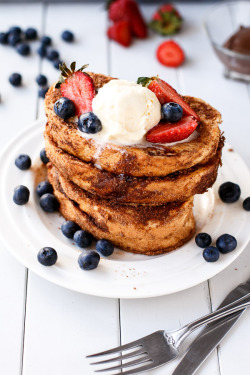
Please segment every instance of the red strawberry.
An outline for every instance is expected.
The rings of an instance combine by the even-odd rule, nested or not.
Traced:
[[[153,14],[152,19],[149,25],[153,30],[162,35],[170,35],[175,33],[181,28],[182,22],[182,18],[178,11],[170,4],[167,4],[163,5]]]
[[[184,62],[185,58],[184,52],[178,44],[172,40],[168,40],[159,45],[157,49],[156,53],[158,61],[162,64],[169,67],[177,67],[181,65]]]
[[[176,91],[176,90],[164,81],[158,78],[154,78],[149,84],[148,87],[150,90],[154,92],[161,104],[164,104],[168,102],[175,102],[179,104],[183,109],[183,113],[189,115],[193,116],[196,120],[200,121],[199,117],[196,113],[182,98]]]
[[[137,3],[133,0],[127,0],[126,10],[127,12],[128,19],[130,23],[131,28],[133,35],[139,38],[143,39],[147,37],[147,27],[145,22],[142,16]]]
[[[118,20],[124,19],[124,17],[126,14],[126,8],[127,0],[118,0],[114,1],[110,4],[108,14],[109,12],[109,19],[115,22],[120,21]]]
[[[107,34],[109,38],[114,40],[118,42],[120,44],[126,47],[130,46],[132,41],[132,39],[129,21],[125,20],[121,20],[114,23],[114,25],[110,26],[108,29]]]
[[[146,136],[147,141],[154,143],[170,143],[180,141],[185,139],[189,137],[193,133],[196,128],[198,124],[196,120],[195,120],[190,116],[184,116],[181,120],[175,123],[163,122],[157,125],[153,128],[149,130]]]

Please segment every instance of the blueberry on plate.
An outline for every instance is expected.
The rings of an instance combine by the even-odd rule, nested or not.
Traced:
[[[61,229],[61,230],[64,236],[70,239],[72,239],[73,238],[75,233],[80,230],[80,228],[75,222],[71,221],[66,221],[62,224]]]
[[[74,35],[71,31],[67,30],[66,30],[62,32],[61,36],[64,41],[68,42],[72,42],[74,39]]]
[[[36,81],[39,86],[46,86],[48,81],[46,76],[42,74],[41,74],[37,76]]]
[[[79,117],[78,122],[78,127],[80,131],[91,134],[94,134],[102,130],[102,125],[98,117],[92,112],[86,112]]]
[[[241,190],[239,186],[239,185],[236,184],[231,182],[224,182],[219,188],[219,193],[218,191],[221,200],[225,203],[233,203],[239,200],[241,194]]]
[[[47,164],[49,161],[48,157],[47,157],[45,148],[43,148],[40,152],[40,157],[41,161],[45,164]]]
[[[63,98],[58,99],[54,105],[54,111],[57,115],[65,120],[70,117],[74,116],[75,112],[75,107],[74,103],[70,99],[62,97]]]
[[[216,242],[216,246],[221,253],[224,254],[228,253],[236,249],[237,245],[237,241],[235,237],[231,235],[227,234],[222,234],[224,235],[219,236]]]
[[[77,246],[81,248],[86,248],[90,246],[92,242],[93,238],[91,234],[84,230],[79,230],[75,232],[73,238]]]
[[[250,211],[250,197],[247,197],[243,202],[243,206],[244,210],[249,211]]]
[[[52,39],[48,36],[42,36],[40,40],[41,44],[44,46],[50,46],[52,43]]]
[[[47,56],[48,60],[53,61],[58,59],[59,57],[59,52],[55,50],[50,50],[47,54]]]
[[[47,91],[48,93],[49,87],[42,87],[38,90],[38,94],[39,98],[45,98]]]
[[[43,58],[44,57],[47,55],[47,49],[45,45],[41,45],[37,50],[38,55]]]
[[[98,267],[99,262],[100,260],[100,256],[97,252],[93,251],[89,251],[87,254],[83,253],[80,254],[78,258],[78,263],[81,269],[86,270],[92,270]]]
[[[38,262],[45,266],[51,266],[55,264],[58,258],[56,250],[50,247],[44,247],[38,252],[37,256]]]
[[[53,188],[51,184],[47,181],[43,181],[39,183],[36,188],[36,192],[39,197],[41,197],[45,194],[48,193],[52,194],[53,192]]]
[[[37,30],[35,28],[31,27],[30,27],[26,29],[25,32],[25,38],[28,40],[33,40],[37,39],[38,33],[37,35]]]
[[[8,44],[12,46],[16,46],[17,44],[21,42],[21,38],[19,34],[15,34],[11,33],[8,36]]]
[[[0,44],[1,44],[3,45],[8,43],[8,33],[2,32],[0,32]]]
[[[43,195],[42,196],[40,199],[40,205],[43,210],[50,213],[57,211],[59,207],[59,203],[55,196],[54,195],[50,193],[47,193]]]
[[[9,78],[9,83],[10,81],[11,85],[17,87],[21,85],[22,81],[22,76],[18,73],[14,73],[12,74],[11,74]]]
[[[209,262],[215,262],[219,259],[220,255],[220,254],[219,250],[215,247],[214,246],[210,246],[206,248],[205,248],[203,252],[203,256],[206,261]]]
[[[19,205],[23,205],[27,203],[29,200],[30,193],[28,188],[27,187],[23,185],[18,185],[14,190],[13,200],[15,204]]]
[[[53,65],[55,68],[55,69],[59,70],[59,66],[63,64],[63,61],[59,59],[53,61]]]
[[[97,252],[101,254],[103,256],[107,257],[111,255],[114,251],[114,245],[109,241],[105,239],[99,239],[96,244],[96,248]]]
[[[17,48],[17,52],[21,55],[24,56],[28,56],[30,53],[30,46],[26,43],[22,43],[18,44]]]
[[[12,34],[16,34],[20,35],[22,31],[20,27],[18,26],[12,26],[11,28],[10,26],[9,33]]]
[[[212,240],[210,235],[206,233],[200,233],[196,235],[195,240],[195,241],[197,245],[198,246],[202,248],[206,248],[207,247],[211,244]]]
[[[162,115],[162,119],[165,121],[172,122],[170,123],[177,122],[181,119],[183,114],[183,110],[181,106],[178,104],[174,102],[170,102],[163,104],[161,108]]]
[[[31,166],[31,160],[29,156],[25,154],[22,154],[18,156],[15,160],[15,165],[21,170],[26,170],[30,168]]]

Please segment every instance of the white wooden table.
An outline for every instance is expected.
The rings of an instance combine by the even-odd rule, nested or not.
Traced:
[[[81,294],[58,287],[38,277],[16,261],[0,243],[0,375],[73,375],[94,374],[84,355],[132,340],[158,329],[173,329],[215,309],[230,290],[250,276],[250,244],[234,263],[218,276],[191,289],[170,296],[140,300],[123,300],[99,298]],[[108,41],[105,35],[107,20],[103,5],[86,5],[0,4],[0,32],[15,24],[23,27],[36,26],[41,34],[51,35],[64,60],[69,63],[75,59],[79,65],[89,63],[91,70],[134,81],[139,76],[150,76],[158,74],[183,93],[203,98],[221,111],[224,121],[222,126],[228,141],[250,166],[249,88],[246,84],[226,80],[222,75],[222,67],[213,52],[202,27],[202,21],[210,5],[184,4],[177,5],[185,19],[185,25],[182,32],[176,38],[187,54],[187,62],[179,70],[165,68],[158,63],[154,55],[156,47],[162,39],[154,35],[144,41],[136,41],[128,50]],[[12,48],[0,46],[0,89],[2,100],[0,107],[0,120],[1,130],[0,143],[2,147],[18,132],[38,118],[44,116],[43,99],[37,99],[36,77],[40,71],[49,77],[50,84],[57,79],[58,73],[47,60],[41,61],[35,53],[26,58],[19,56]],[[230,333],[218,350],[214,352],[197,373],[201,375],[250,375],[249,357],[250,345],[250,312],[247,312]],[[23,75],[24,87],[16,89],[10,86],[7,79],[10,73],[18,71]],[[60,40],[60,32],[68,28],[75,33],[77,40],[71,45]],[[175,361],[149,373],[169,375],[179,361]],[[156,6],[143,6],[145,16],[148,20]],[[38,46],[34,42],[33,51]]]

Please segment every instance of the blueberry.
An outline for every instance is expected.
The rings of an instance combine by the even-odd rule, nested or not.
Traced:
[[[37,76],[36,81],[39,86],[43,86],[47,85],[47,83],[48,81],[46,76],[42,74],[38,75],[40,76]]]
[[[48,157],[47,157],[45,148],[43,148],[40,152],[40,157],[41,161],[45,164],[47,164],[49,161]]]
[[[98,117],[92,112],[86,112],[79,117],[78,122],[78,127],[80,131],[87,133],[93,134],[98,132],[101,131],[102,127],[101,123]]]
[[[78,263],[81,269],[86,270],[92,270],[96,268],[97,268],[98,265],[100,260],[100,255],[94,251],[89,251],[87,254],[81,253],[78,258]]]
[[[41,44],[44,46],[50,46],[52,43],[52,39],[48,36],[42,36],[40,42],[41,40]]]
[[[109,241],[104,239],[99,239],[96,244],[96,248],[97,252],[101,254],[101,255],[106,257],[111,255],[114,251],[114,245],[110,242]]]
[[[66,30],[62,32],[61,36],[64,41],[68,42],[72,42],[74,39],[74,35],[71,31],[67,30]]]
[[[38,33],[37,35],[37,30],[35,28],[29,27],[29,28],[25,30],[25,38],[28,40],[33,40],[37,39]]]
[[[39,197],[40,197],[45,194],[47,193],[51,193],[52,195],[53,191],[53,188],[51,184],[47,181],[43,181],[39,183],[36,188],[36,192]]]
[[[92,242],[93,238],[92,235],[84,230],[80,230],[76,231],[73,237],[74,240],[78,247],[82,248],[86,248],[90,246]]]
[[[38,91],[38,96],[41,98],[45,98],[45,96],[49,89],[49,87],[41,87]]]
[[[50,50],[47,54],[47,56],[48,60],[53,61],[58,59],[59,58],[59,54],[58,51],[54,50]]]
[[[30,46],[26,43],[22,43],[18,44],[17,48],[17,52],[21,55],[24,56],[28,56],[30,53]]]
[[[222,254],[225,254],[230,252],[234,250],[237,246],[237,242],[236,238],[231,235],[227,234],[222,234],[224,235],[219,236],[216,242],[216,246]]]
[[[210,246],[206,248],[205,248],[203,252],[203,256],[206,261],[209,262],[215,262],[219,259],[220,255],[220,254],[219,250],[215,247],[214,246]]]
[[[80,228],[77,224],[72,221],[66,221],[62,224],[61,229],[61,230],[64,236],[71,239],[73,238],[75,233],[80,230]]]
[[[45,57],[47,53],[47,49],[46,46],[42,45],[41,45],[37,50],[38,55],[43,58],[44,57]]]
[[[10,35],[12,32],[12,34],[16,34],[20,35],[22,31],[20,27],[18,26],[12,26],[9,30]]]
[[[0,44],[4,44],[3,45],[8,43],[8,33],[2,32],[0,32]]]
[[[55,264],[58,258],[56,250],[50,247],[44,247],[38,252],[37,256],[38,262],[45,266],[51,266]]]
[[[13,201],[18,205],[22,205],[26,204],[29,200],[30,193],[28,188],[26,186],[20,185],[14,189]]]
[[[47,193],[43,195],[42,196],[40,199],[40,205],[43,210],[50,213],[53,212],[57,211],[59,207],[59,203],[58,201],[54,195],[50,193]]]
[[[9,77],[9,81],[11,84],[12,85],[16,87],[20,86],[22,82],[22,76],[18,73],[14,73]]]
[[[183,111],[182,107],[178,104],[174,102],[169,102],[165,104],[163,104],[161,109],[162,113],[162,119],[169,122],[175,122],[179,121],[182,117],[183,113]]]
[[[250,197],[246,198],[243,202],[243,206],[244,210],[249,211],[250,211]]]
[[[56,59],[58,60],[53,61],[53,66],[57,69],[59,70],[59,65],[62,65],[63,61],[59,59]]]
[[[22,154],[18,156],[15,160],[15,165],[21,170],[26,170],[30,168],[31,164],[31,160],[29,156],[25,154]]]
[[[231,182],[224,182],[219,188],[219,193],[218,191],[221,200],[226,203],[233,203],[239,200],[241,194],[241,190],[239,186],[239,185],[236,184]]]
[[[19,34],[16,34],[10,33],[8,37],[8,44],[12,45],[10,46],[15,46],[19,43],[21,42],[21,38]]]
[[[75,106],[73,102],[70,99],[62,97],[63,98],[58,99],[54,105],[54,110],[57,115],[65,120],[70,117],[74,116],[75,112]]]
[[[208,247],[211,244],[212,240],[210,235],[206,233],[200,233],[196,235],[195,239],[196,245],[202,248]]]

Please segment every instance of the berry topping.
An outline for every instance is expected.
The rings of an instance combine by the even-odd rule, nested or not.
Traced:
[[[30,168],[31,166],[31,160],[29,156],[25,154],[22,154],[18,156],[15,160],[15,165],[21,170],[26,170]]]
[[[169,102],[164,104],[161,109],[162,113],[162,119],[165,121],[172,122],[170,123],[177,122],[180,120],[181,120],[183,113],[182,107],[178,104],[173,102]]]
[[[231,182],[225,182],[219,187],[219,191],[218,192],[221,200],[225,203],[233,203],[239,200],[241,194],[241,190],[239,186],[239,185],[236,184]]]
[[[59,57],[59,52],[55,50],[50,50],[47,54],[47,56],[48,60],[53,61],[58,59]]]
[[[17,52],[21,55],[24,56],[28,56],[30,53],[30,46],[26,43],[22,43],[18,44],[17,48]]]
[[[51,266],[55,264],[57,260],[57,254],[56,250],[50,247],[44,247],[38,252],[37,256],[38,262],[45,266]]]
[[[26,186],[20,185],[14,189],[14,191],[13,200],[15,204],[19,205],[23,205],[27,203],[29,200],[30,193],[28,188]]]
[[[21,38],[19,34],[11,33],[8,36],[8,44],[12,46],[16,46],[17,44],[21,42]]]
[[[75,107],[74,103],[70,99],[62,97],[63,98],[58,99],[54,105],[54,110],[57,115],[65,120],[70,117],[74,116],[75,112]]]
[[[179,121],[175,123],[161,122],[147,132],[146,137],[147,141],[154,143],[168,143],[177,142],[185,139],[189,137],[193,133],[196,128],[198,124],[196,120],[195,120],[190,116],[185,116]]]
[[[157,49],[156,54],[158,60],[162,65],[170,67],[177,67],[181,65],[184,61],[185,59],[185,55],[182,49],[177,43],[172,40],[168,40],[162,43],[161,43]]]
[[[74,35],[71,31],[67,30],[66,30],[62,32],[61,36],[64,41],[68,42],[72,42],[74,39]]]
[[[231,235],[227,234],[222,234],[224,235],[219,236],[216,242],[216,246],[222,254],[225,254],[230,252],[236,249],[237,245],[237,241],[236,238]]]
[[[8,43],[8,33],[0,32],[0,44],[4,44],[3,45]]]
[[[22,82],[22,76],[18,73],[14,73],[9,77],[9,81],[11,84],[12,85],[16,87],[20,86]]]
[[[41,98],[45,98],[46,94],[48,91],[49,87],[43,87],[39,89],[38,92],[38,96]]]
[[[45,164],[47,164],[49,161],[48,157],[47,157],[45,148],[43,148],[40,152],[40,157],[41,161]]]
[[[54,195],[50,193],[47,193],[43,195],[42,196],[40,199],[40,205],[43,210],[50,213],[53,212],[57,211],[59,207],[59,203]]]
[[[47,49],[45,45],[41,45],[37,50],[38,55],[43,58],[44,57],[45,57],[47,53]]]
[[[114,40],[125,47],[127,47],[131,45],[132,39],[129,21],[127,20],[122,20],[115,22],[113,25],[108,28],[107,33],[107,34],[109,38]]]
[[[70,239],[72,239],[73,238],[75,233],[80,230],[80,228],[77,224],[72,221],[66,221],[62,224],[61,229],[61,230],[64,236]]]
[[[101,131],[102,127],[101,123],[98,117],[92,112],[86,112],[79,117],[78,123],[78,127],[80,131],[91,134],[94,134],[100,131]]]
[[[104,239],[99,239],[96,244],[96,248],[97,252],[101,254],[103,256],[107,257],[113,254],[114,250],[114,245],[110,242],[109,241]]]
[[[247,197],[243,202],[243,206],[244,210],[249,211],[250,211],[250,197]]]
[[[42,74],[38,75],[40,76],[37,76],[36,81],[39,86],[43,86],[47,85],[47,83],[48,81],[46,76]]]
[[[86,270],[92,270],[98,267],[98,266],[100,259],[100,255],[94,251],[89,251],[87,254],[83,253],[80,254],[78,258],[78,263],[81,269]]]
[[[42,45],[45,46],[50,46],[52,43],[52,39],[48,36],[44,36],[40,38],[42,39],[40,40]]]
[[[51,184],[47,181],[43,181],[39,183],[36,188],[36,192],[39,197],[40,197],[47,193],[51,193],[52,195],[53,191],[53,188]]]
[[[160,7],[154,14],[152,18],[152,20],[149,24],[149,27],[155,31],[156,32],[162,35],[171,35],[177,32],[180,28],[182,24],[182,18],[177,10],[170,4],[165,4]]]
[[[206,261],[209,262],[215,262],[219,259],[220,255],[220,254],[219,250],[215,247],[214,246],[210,246],[206,248],[205,248],[203,252],[203,256]]]
[[[92,242],[93,238],[91,234],[84,230],[79,230],[75,232],[73,238],[78,247],[82,248],[86,248],[90,246]]]
[[[25,38],[28,40],[33,40],[37,39],[37,30],[35,28],[29,27],[25,32]]]
[[[197,245],[198,246],[202,248],[206,248],[206,247],[210,246],[210,245],[212,241],[211,236],[209,234],[205,233],[200,233],[196,235],[195,240],[195,241]]]

